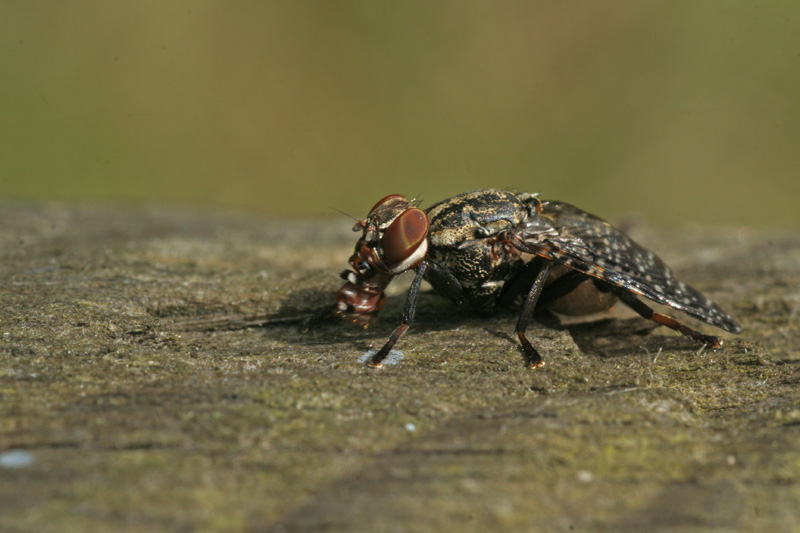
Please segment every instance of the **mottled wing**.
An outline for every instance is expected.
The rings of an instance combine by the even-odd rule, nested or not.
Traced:
[[[741,333],[741,327],[731,317],[712,301],[690,286],[676,279],[671,269],[655,254],[639,245],[629,237],[606,222],[571,205],[559,202],[545,202],[540,216],[553,222],[555,230],[540,234],[534,232],[525,234],[522,243],[514,243],[521,249],[564,264],[659,303],[676,309],[712,325],[733,333]]]

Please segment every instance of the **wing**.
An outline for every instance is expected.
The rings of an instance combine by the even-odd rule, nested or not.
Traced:
[[[512,239],[514,246],[525,252],[535,254],[569,266],[590,275],[659,303],[681,311],[707,323],[732,333],[740,333],[742,329],[735,320],[711,300],[687,284],[676,279],[673,272],[655,253],[642,247],[629,237],[606,222],[569,204],[558,202],[544,202],[540,215]]]

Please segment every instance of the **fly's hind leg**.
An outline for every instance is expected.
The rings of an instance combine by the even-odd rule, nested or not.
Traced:
[[[705,344],[712,348],[719,348],[723,342],[723,338],[716,336],[706,335],[695,330],[683,324],[677,320],[669,316],[656,312],[630,292],[615,286],[608,286],[611,291],[624,303],[644,318],[665,326],[679,332],[688,337]]]

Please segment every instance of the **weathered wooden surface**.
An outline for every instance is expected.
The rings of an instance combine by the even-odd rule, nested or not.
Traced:
[[[1,530],[385,530],[606,530],[792,530],[800,521],[800,235],[776,232],[632,229],[634,237],[659,253],[682,277],[713,297],[741,321],[746,333],[728,340],[722,350],[700,350],[697,344],[625,313],[558,330],[535,326],[531,334],[549,364],[532,372],[524,367],[512,333],[515,317],[476,318],[429,293],[422,295],[417,327],[397,345],[406,358],[377,372],[356,361],[367,349],[379,347],[396,324],[403,300],[402,290],[391,299],[381,322],[371,331],[336,322],[302,335],[294,325],[226,331],[191,331],[179,324],[193,319],[266,313],[294,316],[329,302],[354,241],[348,220],[300,222],[160,208],[119,208],[91,206],[31,206],[15,204],[0,207],[0,524]]]

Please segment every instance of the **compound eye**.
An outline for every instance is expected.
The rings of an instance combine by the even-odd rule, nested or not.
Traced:
[[[393,194],[385,197],[378,201],[372,208],[369,212],[368,218],[377,208],[389,202],[394,199],[402,199],[405,197],[400,194]]]
[[[427,236],[429,223],[426,215],[421,209],[411,208],[405,211],[392,222],[386,230],[381,240],[381,246],[384,261],[390,266],[399,265],[411,257],[425,240]]]

